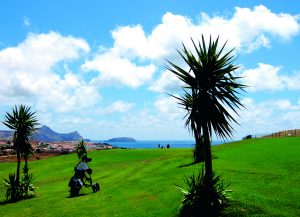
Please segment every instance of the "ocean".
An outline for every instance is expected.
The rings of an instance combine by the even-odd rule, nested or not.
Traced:
[[[191,148],[194,146],[195,142],[192,140],[138,140],[140,141],[132,142],[105,142],[107,143],[117,147],[128,148],[133,148],[131,149],[138,148],[158,148],[158,144],[161,148],[163,146],[165,149],[168,144],[170,145],[170,148]],[[213,141],[212,142],[212,146],[217,145],[225,143],[227,141],[223,141],[215,140]],[[104,142],[106,141],[102,141],[100,142]]]

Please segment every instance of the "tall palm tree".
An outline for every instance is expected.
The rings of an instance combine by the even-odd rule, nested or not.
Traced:
[[[38,124],[38,122],[35,116],[35,112],[31,111],[29,106],[22,105],[13,107],[12,113],[6,113],[5,118],[3,124],[14,131],[13,138],[13,147],[16,152],[17,156],[17,161],[16,182],[16,186],[19,186],[20,174],[21,156],[25,160],[25,164],[24,171],[28,173],[28,168],[27,161],[28,163],[28,158],[32,152],[32,147],[30,143],[31,138]]]
[[[233,49],[229,51],[225,51],[226,42],[219,50],[219,36],[215,41],[210,38],[208,47],[202,34],[202,41],[199,40],[198,47],[191,38],[195,52],[189,51],[183,43],[183,51],[177,51],[189,68],[187,70],[169,61],[166,68],[177,76],[180,80],[184,82],[183,93],[180,97],[172,96],[179,100],[179,104],[186,110],[186,120],[185,125],[191,129],[197,143],[202,142],[204,146],[205,170],[205,176],[210,184],[212,180],[212,173],[211,139],[213,131],[218,137],[223,138],[231,137],[233,130],[230,122],[237,122],[228,110],[230,109],[237,114],[237,109],[243,106],[240,101],[239,94],[244,90],[245,85],[239,83],[240,77],[234,75],[234,71],[239,68],[233,63],[235,60],[233,53]]]

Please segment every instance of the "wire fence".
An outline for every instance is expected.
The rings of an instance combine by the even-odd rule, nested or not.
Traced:
[[[288,130],[272,133],[264,133],[248,135],[245,137],[244,138],[244,139],[257,138],[271,138],[288,137],[300,137],[300,129],[295,129],[293,130]]]

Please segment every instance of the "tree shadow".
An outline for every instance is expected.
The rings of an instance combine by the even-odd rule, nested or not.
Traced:
[[[10,200],[12,199],[8,200],[0,201],[0,205],[2,205],[13,204],[23,200],[26,200],[31,199],[36,197],[34,196],[27,196],[27,197],[20,199]]]
[[[201,162],[192,162],[190,163],[178,166],[178,168],[181,168],[191,166],[193,165],[203,163]]]
[[[197,164],[204,163],[205,162],[203,158],[202,160],[201,160],[197,162],[193,162],[186,164],[178,166],[178,168],[186,167],[191,166]],[[212,158],[212,160],[218,159],[218,157],[213,155]]]
[[[4,201],[0,201],[0,205],[4,205],[16,203],[20,200],[12,200],[14,201],[10,200],[6,200]]]

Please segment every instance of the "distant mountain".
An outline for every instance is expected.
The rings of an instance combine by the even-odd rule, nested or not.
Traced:
[[[6,140],[10,140],[13,136],[13,131],[4,130],[0,130],[0,139]]]
[[[129,137],[119,137],[115,138],[112,138],[106,141],[107,142],[135,142],[137,141],[133,138]]]
[[[83,137],[76,131],[68,133],[63,134],[61,133],[57,133],[47,126],[44,125],[36,131],[33,136],[33,140],[39,141],[42,142],[54,142],[73,141],[78,141],[83,139]],[[0,138],[3,139],[9,140],[12,139],[13,135],[13,132],[11,131],[6,131],[2,130],[4,131],[0,131]]]

